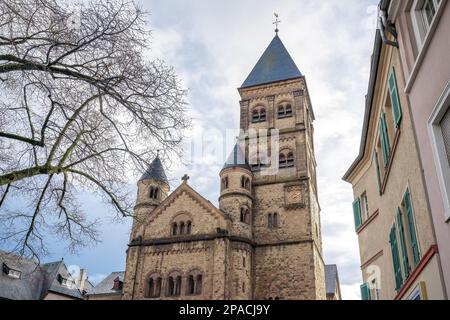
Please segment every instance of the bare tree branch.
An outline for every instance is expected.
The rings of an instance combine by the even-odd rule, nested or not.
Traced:
[[[186,116],[186,94],[172,68],[159,60],[147,60],[150,32],[146,27],[148,15],[131,0],[105,0],[91,1],[70,10],[62,0],[0,0],[0,138],[0,187],[3,192],[0,199],[0,242],[13,243],[17,251],[37,257],[46,253],[50,236],[65,241],[71,251],[98,240],[97,221],[91,221],[79,202],[79,194],[83,191],[96,192],[119,217],[131,216],[134,200],[130,195],[130,178],[142,172],[159,149],[164,150],[167,157],[180,156],[183,133],[190,123]],[[74,27],[68,22],[75,16],[79,23]]]

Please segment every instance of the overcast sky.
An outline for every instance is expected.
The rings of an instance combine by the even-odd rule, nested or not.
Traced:
[[[356,156],[359,148],[365,98],[369,75],[370,59],[375,31],[376,0],[363,0],[223,1],[205,1],[162,0],[156,1],[142,1],[144,8],[150,12],[149,27],[153,30],[151,58],[159,58],[173,66],[189,92],[189,112],[193,120],[193,128],[187,134],[198,148],[199,141],[218,139],[219,148],[213,151],[197,152],[191,157],[188,152],[191,148],[188,142],[186,160],[189,165],[173,165],[167,173],[171,178],[172,190],[176,188],[183,174],[188,173],[191,178],[188,182],[203,195],[217,205],[219,190],[219,170],[233,144],[232,138],[224,143],[220,138],[225,131],[239,128],[239,95],[237,89],[245,79],[273,37],[273,12],[277,11],[281,20],[279,35],[300,70],[306,77],[316,118],[315,127],[315,144],[318,169],[319,198],[321,209],[323,242],[325,263],[338,265],[343,299],[359,299],[359,286],[361,282],[360,262],[357,239],[354,229],[351,204],[353,200],[351,186],[340,179]],[[102,217],[104,223],[102,228],[103,242],[97,246],[84,249],[77,255],[67,255],[56,245],[48,260],[64,257],[67,265],[75,264],[88,269],[91,281],[97,282],[112,271],[125,270],[125,253],[131,221],[113,221],[100,202],[90,195],[83,195],[86,210],[92,215]]]

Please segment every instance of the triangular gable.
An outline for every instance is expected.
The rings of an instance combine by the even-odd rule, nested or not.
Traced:
[[[218,219],[227,219],[224,213],[213,205],[210,201],[206,199],[197,192],[190,186],[186,183],[183,183],[175,190],[163,201],[161,203],[148,217],[146,224],[150,223],[157,218],[160,214],[166,210],[168,206],[184,193],[185,193],[195,201],[204,209],[214,215]]]

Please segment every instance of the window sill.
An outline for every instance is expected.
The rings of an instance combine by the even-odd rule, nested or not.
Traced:
[[[377,217],[378,217],[379,213],[379,212],[378,208],[374,213],[369,216],[356,231],[356,232],[358,235]]]
[[[252,124],[257,124],[267,122],[267,120],[260,120],[256,121],[251,121]]]
[[[397,147],[400,136],[400,128],[397,128],[395,135],[393,144],[391,150],[390,158],[389,159],[388,166],[386,167],[384,176],[382,181],[380,193],[380,196],[384,194],[387,184],[391,169],[392,169],[393,160],[394,160]]]

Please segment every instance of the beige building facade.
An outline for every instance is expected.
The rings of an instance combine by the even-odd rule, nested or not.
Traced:
[[[380,27],[376,34],[366,106],[360,150],[358,157],[344,176],[344,180],[352,184],[355,200],[353,204],[355,227],[359,241],[362,274],[364,282],[361,288],[361,298],[367,300],[388,299],[447,299],[446,291],[442,274],[441,261],[434,230],[425,182],[422,173],[422,165],[415,133],[409,100],[405,92],[406,85],[401,54],[396,45],[395,32],[381,14]],[[380,5],[381,11],[387,10],[389,3],[383,0]]]
[[[136,217],[131,231],[123,287],[122,299],[200,299],[204,300],[293,299],[340,299],[340,291],[336,268],[330,268],[334,274],[329,276],[331,287],[326,286],[326,272],[322,254],[320,211],[317,194],[316,169],[313,142],[313,113],[305,78],[298,70],[277,34],[240,89],[240,125],[242,135],[220,173],[221,188],[218,208],[198,193],[189,185],[187,176],[183,177],[183,182],[171,194],[160,158],[156,158],[138,183],[138,195],[135,210]],[[261,157],[262,149],[252,152],[252,139],[256,139],[258,145],[267,144],[271,163]],[[272,173],[269,167],[276,168]]]

